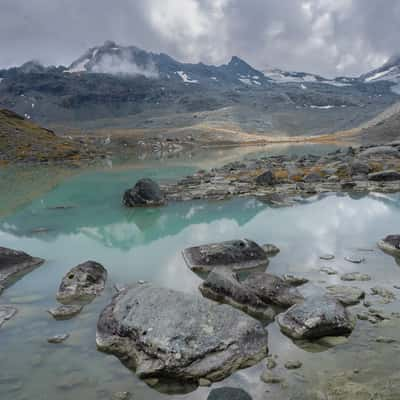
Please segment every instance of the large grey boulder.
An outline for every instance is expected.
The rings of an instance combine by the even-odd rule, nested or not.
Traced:
[[[133,188],[129,189],[124,193],[123,200],[124,205],[128,207],[159,206],[164,205],[166,201],[165,196],[162,192],[158,184],[151,179],[147,178],[138,181]]]
[[[14,250],[8,248],[0,247],[0,293],[5,288],[11,285],[16,281],[39,266],[44,263],[44,259],[33,257],[21,251]]]
[[[387,253],[396,257],[400,257],[400,235],[388,235],[383,239],[378,242],[378,247],[383,251]]]
[[[394,170],[387,170],[385,171],[377,172],[369,174],[368,175],[368,180],[373,181],[382,181],[386,182],[391,181],[396,181],[400,180],[400,173]]]
[[[268,258],[265,251],[256,243],[248,239],[209,244],[188,248],[183,251],[183,256],[186,263],[191,270],[198,272],[209,272],[215,268],[227,267],[235,271],[255,268],[268,265]]]
[[[202,378],[212,381],[222,380],[238,369],[250,366],[258,362],[267,355],[267,333],[262,325],[256,320],[227,305],[221,305],[204,298],[163,288],[158,288],[148,284],[138,284],[116,295],[110,304],[103,311],[98,319],[96,341],[99,349],[117,356],[129,367],[135,369],[138,376],[143,379],[164,377],[179,381],[190,381],[196,383]]]
[[[226,269],[218,269],[211,272],[200,286],[199,289],[203,295],[203,296],[219,302],[227,303],[257,318],[269,320],[273,320],[275,313],[273,309],[269,305],[265,303],[249,288],[240,283],[236,274],[230,270]]]
[[[265,303],[270,305],[274,305],[286,308],[303,301],[304,299],[296,287],[289,282],[277,276],[262,272],[253,272],[243,281],[243,285],[247,288]]]
[[[285,312],[281,314],[276,318],[282,332],[293,339],[317,339],[326,336],[341,336],[350,334],[354,328],[354,320],[350,315],[342,303],[332,297],[324,296],[315,296],[306,299],[303,303],[294,305]]]
[[[100,264],[93,261],[88,261],[71,269],[63,278],[57,294],[57,300],[61,303],[65,304],[89,302],[104,290],[107,277],[107,270]]]

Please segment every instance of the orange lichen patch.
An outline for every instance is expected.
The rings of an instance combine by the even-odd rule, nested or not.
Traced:
[[[379,172],[383,170],[383,164],[375,161],[371,161],[368,163],[370,170],[370,172]]]
[[[274,170],[274,175],[277,180],[287,180],[289,175],[287,170],[285,169],[276,169],[278,170]]]

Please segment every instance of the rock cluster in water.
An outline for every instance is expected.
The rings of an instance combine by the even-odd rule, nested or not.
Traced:
[[[400,192],[400,142],[394,142],[385,146],[363,146],[356,148],[351,147],[320,156],[313,155],[291,156],[287,155],[263,157],[256,159],[230,163],[220,168],[215,168],[207,172],[202,170],[175,183],[162,186],[161,189],[169,201],[180,201],[202,199],[213,199],[220,200],[236,196],[255,196],[278,205],[286,205],[303,197],[326,192],[340,192],[347,191],[363,193],[373,192]]]

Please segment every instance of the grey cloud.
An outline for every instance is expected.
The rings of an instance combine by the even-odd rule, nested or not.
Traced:
[[[400,2],[396,0],[178,0],[122,0],[112,3],[108,0],[0,0],[0,67],[18,65],[30,59],[36,59],[46,64],[69,64],[88,49],[109,39],[125,45],[134,45],[157,52],[164,52],[181,60],[193,62],[223,63],[228,61],[231,55],[241,56],[257,68],[275,66],[293,70],[303,70],[330,76],[341,75],[357,75],[378,66],[393,54],[400,52],[398,42],[400,26]]]

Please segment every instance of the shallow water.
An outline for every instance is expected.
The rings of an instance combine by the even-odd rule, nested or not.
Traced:
[[[281,248],[281,253],[271,260],[268,271],[279,274],[290,272],[309,278],[312,282],[302,288],[305,294],[318,291],[332,283],[341,283],[339,274],[355,271],[369,273],[373,279],[369,282],[347,284],[369,289],[378,284],[396,292],[392,285],[400,284],[400,269],[395,259],[376,249],[376,241],[390,233],[396,233],[400,224],[400,196],[374,195],[358,198],[335,194],[312,199],[291,208],[274,208],[253,199],[239,199],[223,202],[196,202],[173,204],[157,209],[125,209],[121,207],[121,193],[139,177],[150,176],[159,179],[169,179],[192,172],[193,164],[149,166],[145,168],[119,168],[105,171],[97,169],[77,174],[0,220],[0,242],[2,246],[20,249],[47,260],[45,264],[6,290],[0,298],[0,303],[17,305],[20,313],[2,327],[0,333],[0,398],[6,400],[45,399],[59,400],[108,399],[117,391],[129,391],[138,399],[205,399],[211,388],[200,388],[184,395],[162,394],[139,380],[114,357],[98,352],[95,345],[95,328],[98,314],[111,298],[114,284],[126,284],[139,280],[149,280],[159,285],[200,295],[197,288],[201,280],[186,267],[180,251],[190,245],[246,237],[261,243],[271,242]],[[295,343],[281,334],[275,323],[268,325],[270,354],[278,355],[278,372],[287,380],[285,385],[267,385],[259,379],[266,362],[238,372],[212,387],[241,386],[256,399],[277,398],[309,399],[308,390],[319,390],[328,399],[398,399],[400,395],[400,349],[398,344],[379,344],[373,339],[378,336],[391,336],[400,341],[399,323],[397,318],[375,325],[360,320],[348,343],[329,349],[318,344]],[[106,291],[79,315],[70,321],[55,321],[45,311],[56,304],[55,295],[62,276],[74,265],[91,258],[103,264],[110,271]],[[367,294],[367,299],[386,312],[400,311],[398,300],[388,305],[379,304],[379,298]],[[47,344],[47,336],[69,332],[71,337],[62,345]],[[287,371],[282,367],[285,361],[300,359],[304,366],[298,371]],[[345,261],[343,257],[354,254],[364,256],[366,261],[358,266]],[[324,265],[338,270],[338,275],[329,276],[319,271]],[[326,252],[335,254],[335,261],[322,261],[318,257]],[[48,232],[34,233],[38,228],[47,228]],[[60,205],[72,207],[63,209],[51,208]],[[354,312],[364,307],[352,307]],[[344,395],[339,390],[349,390]],[[169,390],[181,391],[180,387]],[[375,393],[381,397],[370,397]]]

